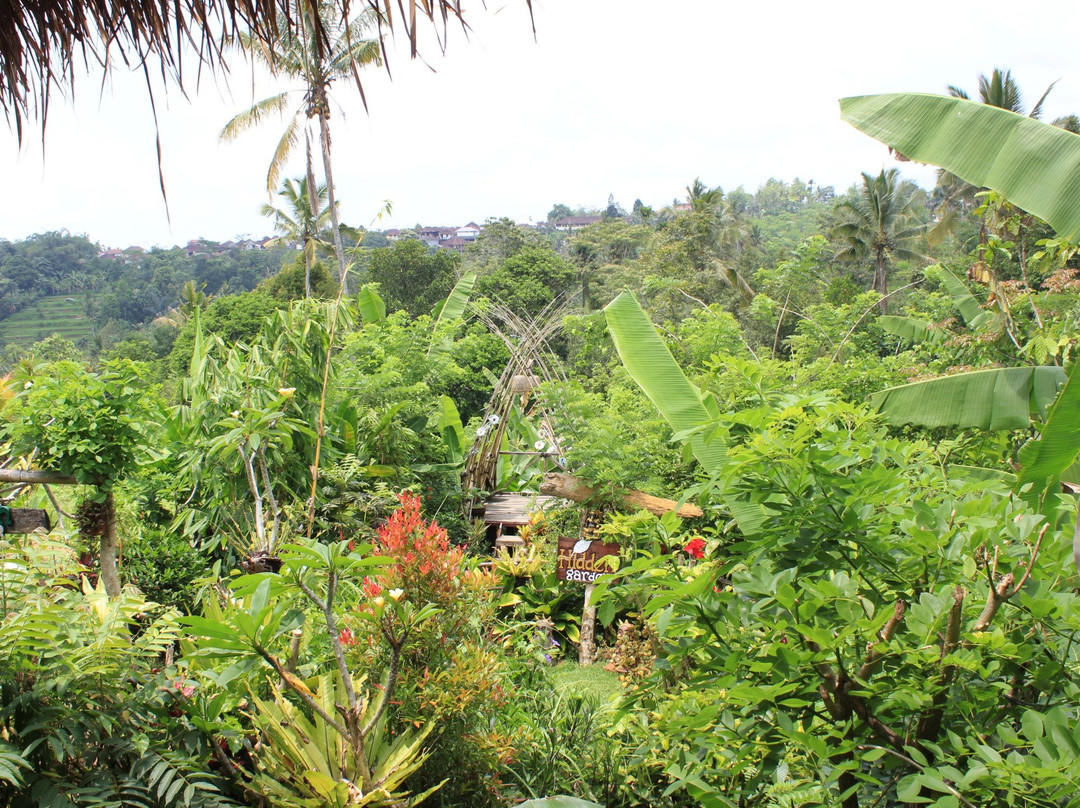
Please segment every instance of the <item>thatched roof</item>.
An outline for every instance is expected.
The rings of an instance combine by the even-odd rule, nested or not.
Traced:
[[[24,120],[31,116],[46,120],[50,90],[71,88],[77,62],[110,65],[118,62],[156,72],[182,86],[185,69],[224,67],[222,52],[227,41],[239,33],[249,33],[272,46],[281,19],[289,26],[297,25],[308,13],[329,1],[345,19],[350,17],[350,0],[265,0],[0,0],[0,105],[22,140]],[[445,44],[448,27],[459,24],[468,29],[459,0],[352,0],[352,14],[369,7],[378,13],[380,32],[401,32],[408,38],[412,57],[417,55],[417,30],[426,23],[434,26],[440,46]],[[182,53],[194,51],[196,65],[185,65]]]

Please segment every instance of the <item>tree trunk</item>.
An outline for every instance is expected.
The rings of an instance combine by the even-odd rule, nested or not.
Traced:
[[[878,284],[877,289],[882,296],[879,305],[882,315],[887,314],[888,302],[887,298],[888,292],[887,265],[887,258],[884,251],[879,251],[877,258],[877,276]]]
[[[590,603],[594,587],[592,583],[585,585],[585,602],[580,630],[579,653],[579,665],[584,667],[592,664],[595,651],[595,637],[596,607]]]
[[[121,587],[117,564],[118,546],[116,531],[116,512],[113,492],[109,490],[106,495],[105,502],[105,521],[101,535],[99,558],[101,580],[110,599],[117,599],[121,593]]]
[[[313,169],[311,156],[310,137],[305,130],[306,154],[306,184],[309,210],[311,217],[311,237],[304,242],[305,264],[305,299],[311,298],[311,285],[310,280],[315,248],[315,239],[318,234],[319,211],[318,188]]]
[[[345,259],[342,245],[331,164],[331,143],[327,117],[327,108],[328,100],[325,93],[321,93],[319,119],[321,147],[333,233],[334,246],[339,268],[340,281],[344,293],[348,294]]]

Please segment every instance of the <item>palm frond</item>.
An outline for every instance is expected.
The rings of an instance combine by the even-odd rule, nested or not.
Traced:
[[[298,143],[301,126],[300,110],[297,110],[279,141],[270,164],[267,175],[267,192],[271,194],[277,185],[289,156]]]
[[[295,91],[286,91],[258,102],[248,109],[234,116],[223,128],[218,136],[219,141],[230,142],[243,133],[256,127],[272,114],[284,114],[289,108],[289,96]]]
[[[52,88],[73,88],[78,61],[104,64],[106,71],[118,64],[148,72],[157,71],[183,88],[183,62],[193,50],[198,68],[226,68],[228,48],[242,39],[241,31],[272,53],[282,34],[296,33],[308,25],[300,9],[310,7],[287,0],[175,0],[171,2],[72,0],[65,2],[9,3],[0,17],[0,108],[13,119],[18,140],[22,140],[24,118],[40,113],[44,124]],[[419,56],[418,37],[420,28],[430,24],[440,48],[444,48],[451,25],[469,30],[460,0],[359,0],[358,5],[374,17],[377,41],[400,32],[410,43],[410,58]],[[350,0],[332,0],[325,4],[327,21],[349,14]],[[325,51],[330,40],[322,19],[316,21],[314,39]],[[533,0],[524,0],[531,17]]]
[[[1041,119],[1042,110],[1045,100],[1056,84],[1056,81],[1050,84],[1036,103],[1031,110],[1028,117],[1038,120]]]

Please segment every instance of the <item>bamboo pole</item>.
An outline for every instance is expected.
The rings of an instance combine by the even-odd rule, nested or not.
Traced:
[[[79,482],[72,476],[49,471],[35,470],[0,469],[0,483],[36,483],[66,485],[75,485]]]
[[[596,495],[595,490],[578,478],[566,473],[556,472],[548,472],[540,486],[540,493],[582,503],[592,500]],[[673,500],[653,496],[637,490],[630,490],[622,494],[620,500],[623,505],[635,508],[642,508],[658,516],[670,511],[674,511],[682,518],[701,517],[704,511],[688,503],[680,506]]]

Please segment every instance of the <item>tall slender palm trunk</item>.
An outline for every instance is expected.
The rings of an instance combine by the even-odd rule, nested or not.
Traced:
[[[314,175],[311,157],[311,151],[310,136],[305,131],[306,149],[306,183],[310,214],[312,222],[316,223],[316,229],[320,216],[318,194],[318,187]],[[314,245],[306,241],[304,245],[305,259],[305,299],[311,298],[311,273],[314,256]]]
[[[346,265],[341,237],[331,164],[331,141],[327,118],[326,95],[322,93],[319,116],[320,137],[325,179],[326,183],[333,233],[334,246],[339,268],[340,282],[345,293],[348,294],[346,271]]]
[[[875,287],[882,297],[878,304],[882,314],[887,314],[888,302],[887,297],[888,293],[887,264],[887,257],[884,251],[879,251],[877,255],[877,266],[875,282]]]

